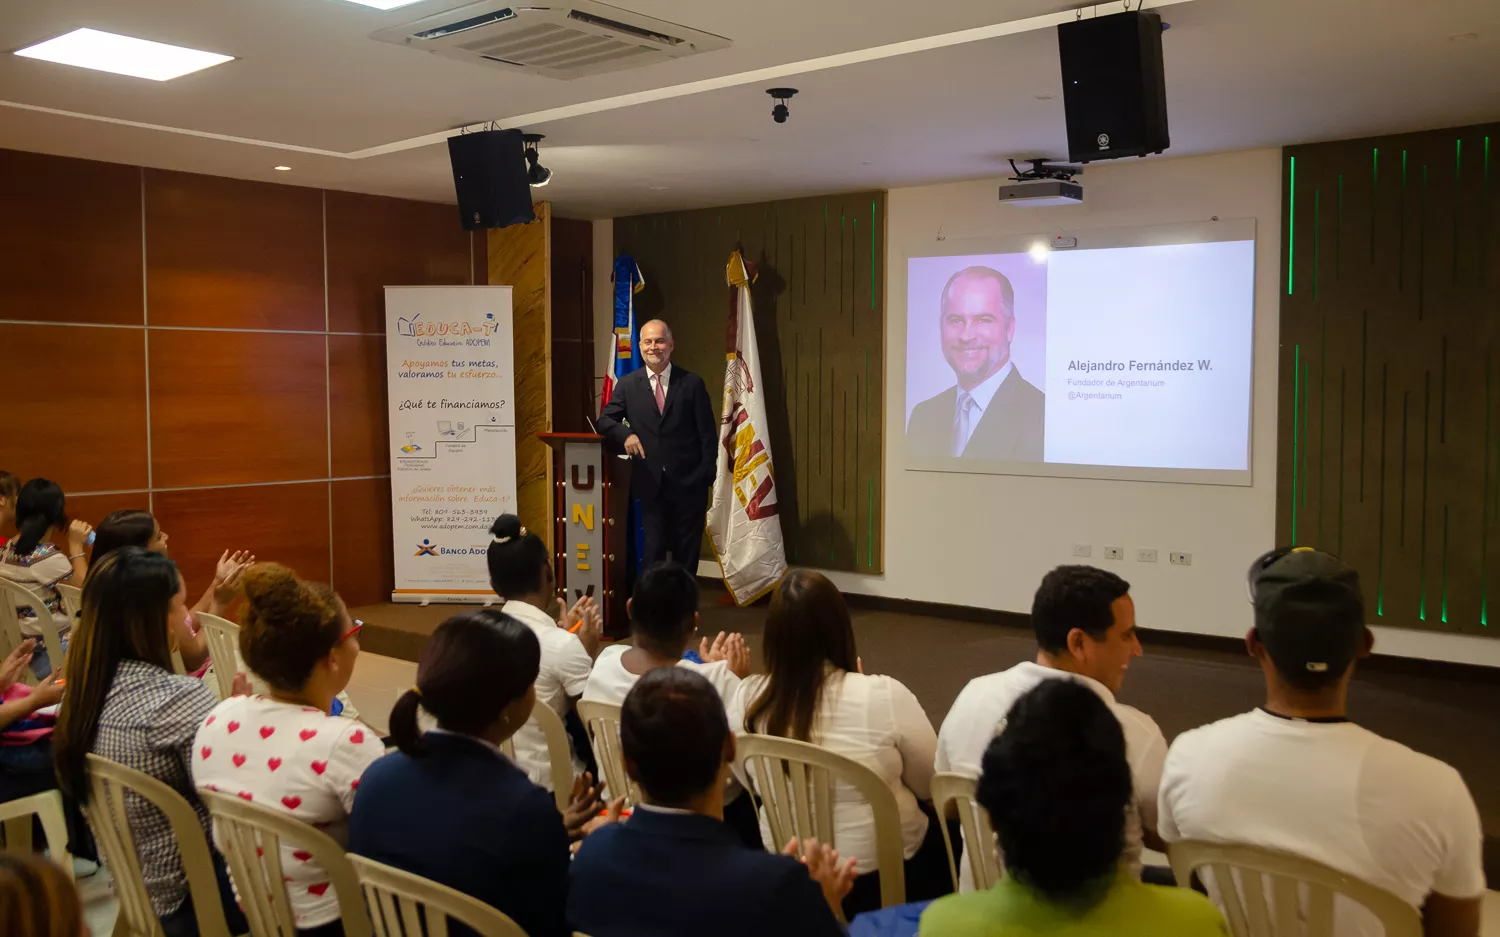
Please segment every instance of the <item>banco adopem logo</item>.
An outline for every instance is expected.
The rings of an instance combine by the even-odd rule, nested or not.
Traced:
[[[425,538],[418,546],[414,556],[420,557],[425,556],[438,556],[438,546]]]

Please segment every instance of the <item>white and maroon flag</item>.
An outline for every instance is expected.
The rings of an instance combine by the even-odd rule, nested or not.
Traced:
[[[731,255],[726,273],[732,296],[726,334],[726,365],[716,478],[706,524],[726,585],[737,604],[746,606],[773,588],[787,568],[761,379],[760,357],[755,333],[750,292],[755,270],[737,251]]]

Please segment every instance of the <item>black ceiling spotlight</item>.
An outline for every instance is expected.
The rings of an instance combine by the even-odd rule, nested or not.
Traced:
[[[541,187],[549,184],[553,172],[539,164],[538,143],[545,138],[543,134],[529,133],[523,135],[524,155],[528,165],[527,178],[531,187]]]
[[[799,92],[797,88],[773,88],[766,91],[776,102],[772,112],[773,120],[778,124],[786,122],[789,116],[788,100]]]

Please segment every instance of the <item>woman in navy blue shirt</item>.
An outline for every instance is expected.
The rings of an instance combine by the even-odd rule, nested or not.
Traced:
[[[496,610],[473,610],[451,617],[434,632],[422,654],[416,686],[397,700],[390,717],[391,736],[400,750],[376,762],[363,774],[349,824],[349,851],[444,884],[499,909],[533,937],[565,937],[571,932],[565,921],[570,835],[550,793],[532,783],[498,748],[526,722],[535,703],[541,645],[529,627]],[[578,827],[594,810],[598,800],[585,775],[567,819]],[[438,728],[422,734],[416,724],[419,705],[437,719]],[[469,932],[455,924],[455,935]]]

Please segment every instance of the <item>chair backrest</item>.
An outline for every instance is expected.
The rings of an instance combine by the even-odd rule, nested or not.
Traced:
[[[212,670],[215,678],[217,691],[220,699],[226,699],[232,695],[234,678],[238,668],[239,625],[222,617],[206,612],[196,612],[195,616],[204,632],[213,662]]]
[[[54,587],[60,596],[63,609],[70,619],[76,619],[81,610],[82,604],[82,589],[76,586],[65,583],[57,583]]]
[[[307,851],[326,872],[338,900],[345,937],[372,937],[371,924],[360,895],[359,881],[344,851],[333,839],[311,826],[234,795],[199,788],[199,793],[211,813],[252,937],[295,937],[296,928],[281,860],[282,839]]]
[[[567,810],[571,797],[571,782],[563,780],[572,778],[573,769],[571,744],[562,718],[544,702],[538,700],[528,721],[534,723],[542,730],[547,746],[555,800],[560,813]],[[513,738],[501,743],[500,747],[508,758],[515,759]]]
[[[29,607],[35,616],[34,624],[48,653],[53,670],[63,667],[64,655],[56,623],[46,603],[46,598],[41,590],[19,582],[0,577],[0,600],[6,604],[8,614],[15,623],[15,633],[6,636],[15,639],[10,645],[11,650],[25,637],[20,628],[20,619],[16,609]]]
[[[90,790],[89,804],[83,808],[103,859],[110,869],[118,902],[120,925],[115,934],[127,933],[136,937],[161,937],[161,926],[150,902],[126,810],[126,797],[140,797],[159,810],[167,819],[178,848],[191,895],[200,937],[229,937],[208,842],[200,824],[198,813],[181,794],[160,780],[100,756],[86,755]]]
[[[359,878],[376,937],[448,937],[448,919],[452,918],[467,926],[483,937],[527,937],[525,931],[506,915],[489,905],[452,888],[352,853],[348,858]]]
[[[0,826],[5,850],[11,852],[34,852],[32,843],[33,821],[40,822],[45,835],[50,859],[62,867],[70,880],[74,878],[72,858],[67,850],[68,833],[63,800],[59,791],[53,789],[31,795],[0,802]]]
[[[870,805],[874,815],[882,908],[905,903],[904,860],[904,840],[899,810],[893,790],[873,770],[849,758],[810,743],[751,733],[737,734],[737,752],[754,796],[762,803],[773,839],[766,847],[774,852],[794,838],[800,841],[811,837],[838,847],[833,820],[834,781],[851,784]]]
[[[958,868],[955,864],[953,844],[946,820],[949,804],[953,805],[961,825],[965,845],[964,854],[968,856],[975,890],[986,890],[999,881],[1003,874],[994,832],[988,814],[975,800],[976,779],[959,774],[942,772],[935,774],[931,780],[931,795],[940,823],[948,856],[948,861],[955,891],[960,889]]]
[[[1207,880],[1234,937],[1333,937],[1335,896],[1341,896],[1368,909],[1382,924],[1385,937],[1421,937],[1423,929],[1419,912],[1394,894],[1317,862],[1287,853],[1250,846],[1184,841],[1169,844],[1168,855],[1178,885],[1190,888],[1193,872],[1208,872]]]
[[[625,771],[620,732],[621,705],[581,700],[576,705],[578,714],[589,734],[602,778],[611,798],[625,795],[627,808],[633,808],[642,801],[638,786],[631,781]]]

